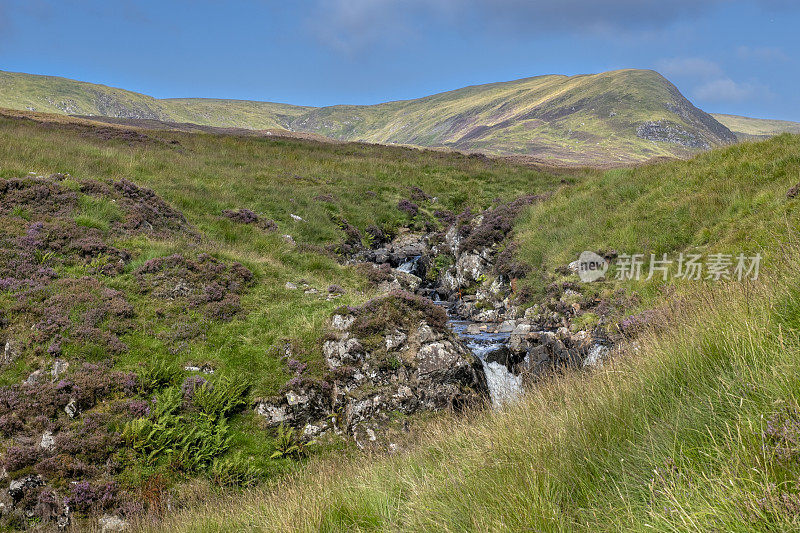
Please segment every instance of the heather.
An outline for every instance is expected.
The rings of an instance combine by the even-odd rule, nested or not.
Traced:
[[[649,519],[663,529],[694,523],[719,529],[758,527],[767,519],[785,527],[796,507],[796,395],[791,386],[796,356],[795,279],[774,271],[778,246],[792,235],[796,201],[785,194],[797,181],[797,137],[782,137],[757,145],[740,145],[685,161],[610,171],[575,171],[565,178],[505,161],[401,148],[160,131],[141,133],[0,117],[0,316],[2,461],[10,477],[30,481],[14,494],[23,509],[52,522],[65,501],[81,516],[108,513],[146,522],[193,502],[190,512],[165,525],[187,529],[422,529],[625,529]],[[365,459],[347,440],[331,434],[308,445],[302,428],[268,427],[254,409],[257,399],[303,392],[332,394],[332,380],[320,355],[333,314],[353,315],[352,331],[377,350],[383,331],[445,325],[447,314],[430,301],[402,290],[377,296],[377,287],[397,276],[388,264],[348,264],[402,236],[423,232],[440,247],[423,274],[431,279],[453,266],[444,242],[451,223],[462,247],[496,254],[493,267],[462,292],[478,300],[498,274],[509,283],[509,302],[572,316],[587,329],[599,323],[629,344],[609,366],[594,374],[578,371],[545,380],[516,411],[412,420],[398,457]],[[773,272],[765,284],[708,286],[608,282],[582,286],[566,266],[581,250],[602,248],[617,252],[677,252],[698,248],[768,252]],[[713,487],[734,480],[733,504]],[[708,510],[735,509],[711,524]],[[241,497],[236,506],[223,498],[227,493]]]
[[[443,311],[417,296],[399,292],[391,302],[374,301],[375,285],[388,274],[343,266],[343,257],[389,241],[404,227],[432,230],[435,210],[482,209],[498,196],[509,198],[558,184],[556,177],[528,168],[447,154],[397,148],[327,145],[308,141],[158,132],[139,133],[74,123],[40,123],[1,116],[0,121],[0,356],[0,423],[2,459],[8,479],[24,482],[12,499],[17,503],[3,524],[15,528],[32,516],[50,526],[64,520],[64,505],[73,510],[73,520],[109,513],[131,520],[151,520],[184,498],[178,489],[187,481],[210,490],[231,490],[280,477],[311,458],[350,446],[334,436],[308,447],[296,431],[291,439],[266,426],[252,408],[254,399],[285,392],[298,384],[330,392],[319,350],[327,321],[338,307],[364,304],[364,327],[370,314],[386,312],[399,320],[424,319],[444,323]],[[293,446],[303,448],[303,453],[285,452]]]
[[[591,372],[573,370],[540,382],[519,404],[507,409],[433,421],[420,430],[415,443],[403,454],[365,460],[327,460],[279,485],[206,502],[169,518],[158,530],[363,531],[642,531],[794,531],[798,527],[800,455],[800,391],[797,386],[800,355],[800,288],[796,245],[788,245],[783,270],[773,270],[757,282],[695,286],[680,303],[659,310],[664,319],[655,329],[643,316],[610,362]]]

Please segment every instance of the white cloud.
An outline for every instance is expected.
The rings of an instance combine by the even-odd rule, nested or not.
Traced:
[[[739,46],[736,52],[738,58],[743,60],[764,61],[785,61],[789,59],[785,53],[781,48],[777,47],[758,46],[754,47],[746,46]]]
[[[768,87],[762,84],[751,82],[737,82],[727,77],[706,81],[693,89],[693,94],[695,98],[708,102],[739,102],[755,98],[763,98],[768,97],[772,94]]]
[[[695,57],[685,57],[683,58],[677,58],[665,59],[657,62],[657,67],[660,72],[668,77],[688,77],[704,79],[717,78],[723,76],[723,70],[717,63],[703,58]]]
[[[642,35],[655,30],[669,28],[675,21],[701,16],[714,8],[744,1],[770,11],[800,8],[800,3],[794,0],[512,0],[314,0],[315,6],[309,18],[311,26],[321,40],[337,49],[351,51],[376,45],[397,43],[414,34],[420,26],[461,31],[468,35],[479,32],[526,37],[537,34],[557,32],[575,34],[591,32]]]

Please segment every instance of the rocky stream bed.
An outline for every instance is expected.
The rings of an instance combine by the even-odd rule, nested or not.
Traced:
[[[595,324],[586,328],[576,327],[572,319],[603,302],[587,301],[568,281],[557,286],[546,301],[524,308],[513,289],[519,267],[512,262],[504,223],[516,213],[507,204],[461,222],[455,221],[444,231],[424,233],[406,231],[387,241],[377,239],[372,249],[354,249],[346,260],[364,272],[382,294],[360,307],[339,309],[331,320],[321,347],[329,373],[325,381],[297,380],[276,397],[259,400],[255,409],[272,425],[295,425],[309,439],[331,430],[352,436],[359,446],[390,446],[392,428],[409,422],[403,417],[424,411],[459,408],[489,400],[494,407],[510,405],[541,377],[565,367],[581,368],[601,364],[612,343]]]

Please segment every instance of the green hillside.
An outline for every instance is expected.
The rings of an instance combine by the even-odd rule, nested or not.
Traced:
[[[658,282],[658,307],[645,327],[620,344],[613,360],[595,372],[572,371],[538,382],[520,403],[506,409],[432,422],[400,455],[345,461],[328,459],[276,486],[203,500],[147,531],[697,531],[798,531],[800,461],[800,270],[797,263],[798,199],[786,192],[800,180],[800,136],[783,135],[768,141],[719,149],[685,162],[674,162],[594,174],[574,186],[561,188],[546,202],[532,206],[516,227],[522,257],[547,271],[575,257],[580,249],[612,245],[621,252],[759,251],[771,258],[758,281],[739,283],[694,282],[684,286]]]
[[[684,98],[674,86],[656,72],[643,70],[624,70],[584,76],[542,76],[515,81],[469,87],[420,99],[367,106],[335,106],[314,110],[295,119],[291,125],[295,130],[312,131],[338,139],[430,146],[445,146],[461,150],[476,150],[492,153],[522,155],[545,159],[551,158],[567,162],[606,163],[638,161],[659,156],[686,156],[700,149],[727,143],[734,139],[729,131]]]
[[[800,302],[796,263],[800,136],[788,135],[711,150],[694,158],[622,169],[543,172],[510,161],[402,147],[238,135],[133,129],[55,115],[0,112],[0,459],[8,485],[28,480],[28,490],[5,491],[2,528],[53,527],[59,515],[47,505],[68,501],[76,529],[93,527],[106,512],[164,531],[364,531],[609,530],[784,531],[796,526],[800,344]],[[351,265],[346,252],[415,233],[424,234],[443,249],[450,233],[494,249],[516,276],[508,296],[521,306],[545,306],[554,291],[565,314],[605,305],[643,313],[625,319],[644,325],[630,333],[620,322],[595,323],[620,350],[596,373],[574,368],[536,381],[519,405],[502,411],[387,413],[387,424],[397,424],[396,448],[360,451],[352,441],[329,430],[303,454],[292,449],[305,442],[268,425],[255,406],[263,398],[324,382],[354,367],[330,371],[324,353],[332,313],[362,313],[364,332],[396,327],[397,309],[380,307],[378,270]],[[751,283],[607,281],[583,285],[563,267],[580,251],[604,247],[623,253],[763,253],[763,277]],[[498,278],[489,271],[464,290],[463,298],[484,296]],[[443,251],[430,265],[447,271],[452,265]],[[386,371],[406,371],[400,359],[385,359]],[[395,298],[442,310],[400,291]],[[528,197],[519,217],[508,201]],[[592,328],[589,312],[569,324]],[[374,406],[376,390],[365,388],[366,401]]]
[[[445,148],[576,164],[621,164],[661,157],[685,157],[711,147],[733,142],[736,138],[728,129],[686,100],[670,82],[652,70],[622,70],[593,75],[567,76],[552,75],[469,87],[418,99],[367,106],[338,106],[311,108],[252,101],[196,99],[156,99],[133,92],[59,78],[0,72],[0,107],[82,115],[100,115],[129,119],[149,119],[173,122],[190,122],[203,125],[257,129],[284,128],[343,140]]]
[[[763,138],[778,135],[782,133],[800,133],[800,123],[788,121],[771,119],[759,119],[726,114],[712,113],[711,115],[718,121],[727,127],[739,137],[745,140]]]
[[[120,89],[58,77],[33,75],[0,71],[0,106],[5,108],[74,115],[93,115],[135,119],[148,119],[177,122],[189,122],[202,125],[256,129],[278,128],[283,126],[287,120],[309,109],[298,106],[261,102],[233,100],[199,99],[158,99],[145,95]]]

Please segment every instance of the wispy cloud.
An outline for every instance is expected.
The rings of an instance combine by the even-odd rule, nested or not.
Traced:
[[[765,85],[753,82],[737,82],[729,78],[725,77],[703,83],[694,88],[692,92],[695,98],[706,102],[721,103],[735,103],[758,98],[768,98],[772,94],[769,88]]]
[[[525,38],[545,33],[580,34],[589,32],[640,35],[646,32],[667,28],[676,21],[699,16],[717,7],[740,2],[754,4],[766,10],[793,9],[800,7],[800,3],[780,0],[501,0],[314,0],[317,4],[311,24],[316,35],[320,40],[338,50],[351,52],[365,47],[398,44],[415,34],[415,27],[430,26],[467,33],[486,32]]]
[[[781,62],[789,59],[788,55],[779,47],[755,46],[756,47],[744,46],[739,46],[736,51],[737,56],[739,59],[751,61]]]
[[[708,59],[696,57],[684,57],[665,59],[657,62],[657,67],[660,72],[668,77],[689,77],[703,79],[718,78],[723,76],[723,69],[716,63]]]
[[[682,80],[691,87],[690,92],[692,97],[707,103],[735,103],[758,98],[761,99],[770,97],[772,93],[769,87],[763,83],[752,81],[735,81],[727,74],[720,64],[707,58],[695,57],[678,57],[658,61],[656,68],[669,78]]]

